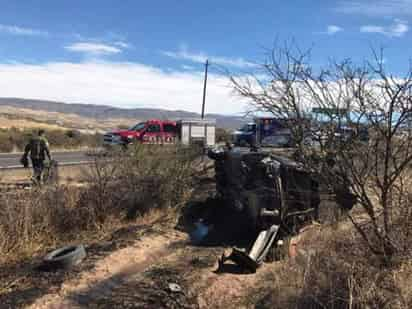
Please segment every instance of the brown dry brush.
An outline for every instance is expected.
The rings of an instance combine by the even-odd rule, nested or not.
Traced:
[[[87,219],[83,210],[76,208],[77,194],[76,190],[57,187],[52,187],[45,189],[39,189],[29,192],[18,192],[15,194],[2,194],[0,201],[0,249],[2,253],[2,258],[11,257],[21,254],[28,254],[40,247],[50,245],[56,242],[71,239],[79,230],[85,230],[88,228]]]
[[[194,161],[199,154],[196,149],[177,146],[145,145],[137,145],[124,152],[118,152],[109,158],[97,158],[92,168],[86,176],[86,180],[92,184],[84,193],[87,197],[86,201],[105,213],[124,211],[129,219],[145,213],[148,209],[169,207],[180,205],[189,197],[191,189],[194,171]]]
[[[325,227],[321,234],[313,238],[307,239],[306,247],[310,249],[300,253],[296,259],[283,264],[265,276],[247,298],[247,303],[258,308],[332,308],[340,309],[349,308],[410,308],[412,304],[412,295],[408,282],[412,277],[411,272],[411,264],[404,261],[401,267],[382,269],[378,258],[372,253],[366,254],[359,235],[349,229],[333,230]]]
[[[315,254],[305,259],[307,265],[301,265],[300,271],[301,283],[297,302],[300,308],[371,308],[407,308],[411,300],[402,301],[403,296],[398,286],[399,282],[393,281],[393,275],[396,270],[386,269],[381,269],[379,260],[372,254],[366,254],[358,235],[349,234],[332,237],[328,240],[323,240]]]
[[[296,277],[286,276],[281,287],[292,286],[296,289],[286,301],[287,306],[282,306],[273,299],[270,307],[317,308],[410,308],[412,300],[407,281],[411,266],[412,209],[411,205],[412,117],[412,65],[406,66],[406,74],[397,77],[388,72],[383,63],[383,52],[372,52],[372,59],[359,65],[349,59],[334,61],[322,68],[315,68],[311,63],[311,51],[303,51],[293,43],[283,46],[277,45],[268,52],[267,59],[256,72],[249,75],[230,76],[236,92],[249,100],[254,110],[272,113],[277,118],[290,119],[292,134],[297,145],[296,158],[308,167],[318,172],[319,181],[328,185],[328,189],[337,194],[341,188],[348,187],[351,194],[339,201],[342,205],[353,197],[356,202],[355,208],[346,214],[352,225],[351,237],[343,237],[333,234],[328,238],[316,243],[317,249],[309,264],[302,268],[287,268],[285,272],[295,271]],[[323,110],[323,120],[313,132],[307,117],[313,106]],[[354,134],[345,140],[335,134],[340,125],[352,127]],[[319,146],[314,148],[303,143],[308,132]],[[360,133],[366,128],[369,133],[369,141],[362,140]]]
[[[387,72],[383,64],[383,53],[372,52],[372,60],[359,65],[348,59],[339,62],[333,61],[325,67],[317,68],[311,65],[311,51],[303,51],[294,44],[278,45],[268,52],[268,57],[255,74],[230,77],[236,92],[249,100],[254,110],[272,113],[277,118],[288,119],[294,140],[297,146],[296,158],[310,168],[319,171],[319,182],[330,184],[329,189],[337,193],[341,188],[348,187],[350,192],[345,199],[349,201],[353,197],[366,216],[360,218],[348,215],[364,242],[366,249],[379,256],[384,264],[391,264],[398,255],[404,255],[404,245],[399,244],[398,233],[395,228],[403,219],[394,200],[400,195],[405,196],[409,194],[404,186],[401,192],[398,188],[410,170],[412,158],[412,129],[404,130],[411,124],[412,114],[412,65],[402,77],[396,77]],[[315,131],[307,117],[314,106],[322,111],[322,123],[314,122],[318,127]],[[345,139],[335,133],[343,125],[352,128],[354,132],[350,138]],[[305,143],[305,137],[308,133],[320,146],[315,150]],[[369,141],[362,140],[361,135],[367,129],[369,133]]]
[[[0,250],[2,259],[12,258],[20,254],[29,254],[39,249],[65,242],[70,242],[84,236],[95,234],[96,230],[104,232],[107,225],[125,220],[131,220],[154,208],[176,207],[183,204],[190,196],[194,167],[193,163],[198,154],[192,150],[173,146],[168,147],[154,146],[132,148],[128,153],[116,153],[109,157],[97,158],[85,175],[88,185],[82,188],[58,186],[46,186],[42,188],[10,193],[1,192],[0,201]]]

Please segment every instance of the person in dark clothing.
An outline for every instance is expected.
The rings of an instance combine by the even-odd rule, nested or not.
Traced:
[[[30,158],[32,163],[33,171],[33,177],[34,181],[40,184],[42,180],[42,176],[44,168],[44,162],[47,156],[50,161],[52,160],[51,155],[49,149],[49,144],[44,134],[44,130],[39,130],[37,136],[32,137],[28,144],[25,146],[24,156],[26,160],[30,153]]]

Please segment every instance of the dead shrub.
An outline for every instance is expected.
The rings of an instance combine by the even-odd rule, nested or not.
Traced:
[[[90,185],[82,191],[79,201],[79,206],[83,209],[93,214],[94,219],[94,225],[99,228],[105,221],[109,213],[118,212],[117,205],[117,193],[120,191],[116,187],[117,170],[118,166],[115,161],[113,162],[100,158],[96,158],[90,169],[86,173],[86,180]]]
[[[150,211],[181,205],[191,194],[191,185],[194,171],[194,159],[198,157],[198,153],[192,149],[170,146],[145,145],[131,150],[125,153],[117,153],[107,157],[97,158],[86,176],[89,185],[82,187],[48,186],[41,188],[0,195],[0,261],[13,260],[20,260],[33,254],[42,249],[96,236],[96,232],[103,233],[111,228],[125,218],[133,219]]]
[[[350,233],[346,235],[333,236],[329,241],[324,241],[316,252],[310,259],[304,270],[303,284],[299,302],[304,307],[316,303],[318,307],[335,308],[410,308],[412,299],[406,299],[402,293],[400,281],[395,280],[394,274],[398,272],[401,264],[395,267],[383,267],[381,260],[363,246],[362,239],[357,235]]]
[[[4,256],[17,254],[22,252],[29,253],[39,247],[64,239],[69,239],[71,235],[85,228],[83,221],[85,216],[76,210],[76,193],[75,191],[57,187],[52,187],[42,190],[37,190],[29,192],[21,192],[16,195],[4,195],[0,201],[0,249]]]
[[[151,210],[161,209],[181,205],[191,194],[191,185],[194,171],[194,160],[198,157],[198,153],[192,149],[173,146],[143,145],[132,149],[126,153],[118,153],[108,157],[97,158],[86,176],[88,186],[81,188],[58,186],[46,186],[40,189],[34,189],[10,195],[5,193],[0,196],[0,259],[21,258],[31,254],[39,249],[65,242],[71,242],[93,232],[105,230],[107,226],[124,218],[132,219]]]
[[[150,209],[170,207],[182,204],[190,193],[194,169],[193,161],[199,155],[195,149],[176,146],[142,145],[137,145],[125,153],[115,153],[109,158],[97,158],[86,178],[92,184],[83,195],[82,203],[86,203],[98,212],[110,213],[124,211],[127,218],[131,219],[146,212]]]
[[[252,293],[249,302],[254,304],[258,308],[395,308],[410,308],[412,304],[412,293],[407,282],[411,279],[410,272],[412,268],[409,260],[404,260],[398,265],[391,268],[382,268],[382,261],[365,247],[361,238],[352,230],[347,226],[338,230],[330,230],[326,227],[317,236],[306,239],[305,243],[298,245],[303,247],[295,261],[289,261],[268,275]]]

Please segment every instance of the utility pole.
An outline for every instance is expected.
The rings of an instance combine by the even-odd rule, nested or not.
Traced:
[[[208,71],[208,69],[209,63],[207,58],[205,65],[205,73],[204,82],[203,95],[202,110],[201,114],[201,118],[204,119],[205,102],[206,96],[207,77]]]

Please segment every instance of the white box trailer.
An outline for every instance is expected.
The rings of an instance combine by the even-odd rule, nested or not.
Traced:
[[[206,147],[215,145],[215,135],[216,121],[212,119],[183,119],[176,122],[179,128],[180,140],[183,145],[188,145],[200,143]]]

